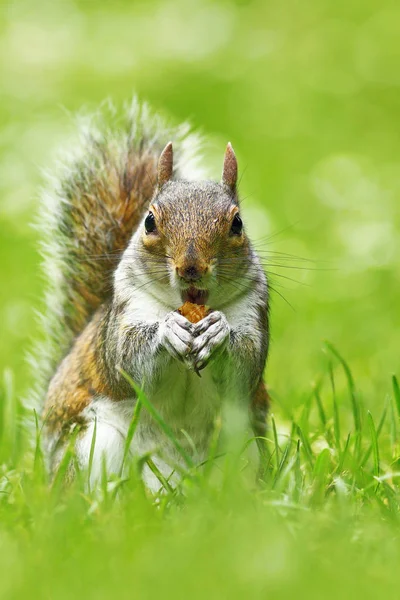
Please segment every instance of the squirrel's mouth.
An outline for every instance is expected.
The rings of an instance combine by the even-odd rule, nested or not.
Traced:
[[[200,289],[190,286],[190,287],[182,291],[182,298],[183,302],[189,302],[195,304],[201,305],[205,305],[207,302],[209,294],[208,290]]]

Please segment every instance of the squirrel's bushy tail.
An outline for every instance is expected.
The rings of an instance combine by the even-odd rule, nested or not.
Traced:
[[[121,255],[140,220],[152,196],[156,182],[156,168],[159,154],[169,139],[175,142],[176,158],[174,162],[178,177],[188,179],[202,177],[203,173],[198,166],[199,141],[186,124],[173,129],[160,117],[151,113],[148,107],[135,100],[119,114],[109,102],[94,115],[79,122],[79,140],[58,166],[56,175],[52,174],[48,188],[43,195],[39,226],[43,233],[44,272],[47,286],[45,308],[42,318],[44,338],[34,351],[35,374],[39,380],[35,396],[41,396],[56,366],[67,351],[76,335],[81,332],[97,307],[112,294],[112,276]]]

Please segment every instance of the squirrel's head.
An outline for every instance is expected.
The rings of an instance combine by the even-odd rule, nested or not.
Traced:
[[[211,295],[215,297],[219,292],[229,296],[236,295],[244,286],[243,276],[248,268],[250,249],[240,214],[237,190],[237,159],[230,143],[226,147],[221,183],[208,181],[192,182],[172,179],[173,171],[173,154],[172,143],[168,143],[159,159],[157,188],[139,232],[139,258],[141,270],[154,274],[157,285],[169,285],[180,294],[182,300],[205,305]]]

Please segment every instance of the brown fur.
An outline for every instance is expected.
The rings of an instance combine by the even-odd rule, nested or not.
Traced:
[[[265,436],[266,430],[266,420],[270,402],[269,396],[265,384],[263,380],[261,380],[254,394],[250,408],[252,426],[256,436]]]
[[[270,400],[264,381],[261,380],[254,394],[250,407],[250,420],[256,440],[260,455],[260,459],[258,473],[258,478],[261,480],[266,480],[270,466],[270,455],[265,437],[267,430],[267,417],[269,408]]]
[[[77,421],[80,414],[97,394],[111,396],[111,391],[102,368],[102,364],[97,355],[101,339],[100,333],[105,315],[105,308],[100,308],[82,334],[78,337],[69,354],[64,358],[50,384],[44,408],[44,414],[48,431],[60,433],[63,428],[73,422]]]
[[[133,232],[145,211],[154,192],[156,177],[156,156],[148,153],[139,156],[135,153],[127,154],[127,164],[122,167],[112,162],[112,155],[102,151],[100,158],[103,162],[101,171],[96,173],[91,182],[87,177],[82,181],[70,180],[63,182],[63,192],[69,203],[63,205],[61,231],[67,231],[68,239],[65,244],[69,262],[74,265],[74,269],[66,276],[65,287],[68,291],[67,303],[71,309],[65,311],[65,326],[75,335],[81,332],[93,313],[112,293],[112,276],[123,251],[126,247]],[[79,244],[74,243],[79,239]]]

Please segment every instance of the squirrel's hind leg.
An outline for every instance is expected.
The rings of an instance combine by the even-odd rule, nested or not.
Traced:
[[[107,477],[113,474],[120,474],[123,461],[125,442],[124,436],[110,424],[104,423],[98,423],[93,420],[86,423],[76,436],[72,431],[70,435],[65,435],[63,440],[54,443],[55,447],[49,451],[49,463],[50,477],[53,482],[61,471],[64,484],[68,486],[74,482],[77,477],[77,471],[83,475],[82,481],[89,490],[99,486],[105,465]],[[72,450],[72,455],[69,459],[68,465],[64,469],[63,465],[67,456]]]
[[[74,443],[74,452],[75,460],[71,462],[65,474],[65,481],[68,485],[76,476],[74,462],[82,474],[86,477],[87,487],[93,490],[99,487],[105,470],[109,481],[113,475],[124,476],[128,474],[133,456],[149,455],[155,468],[161,476],[161,481],[147,464],[143,464],[142,479],[146,489],[151,493],[156,494],[163,488],[163,481],[167,481],[171,487],[175,487],[180,478],[173,467],[157,453],[153,455],[152,450],[159,446],[158,438],[152,439],[147,428],[144,436],[139,425],[124,464],[124,456],[126,449],[126,439],[133,412],[133,402],[129,400],[114,402],[102,396],[90,403],[80,415],[84,426],[78,433]],[[54,477],[68,448],[68,439],[53,452],[51,463]]]
[[[57,441],[57,433],[49,434],[47,441],[47,446],[50,462],[50,470],[52,478],[56,477],[68,453],[72,452],[73,457],[70,461],[63,478],[66,484],[72,483],[77,475],[77,469],[83,475],[83,479],[89,489],[93,489],[98,486],[105,470],[108,478],[113,474],[120,475],[122,470],[125,448],[126,435],[133,410],[133,403],[123,401],[116,403],[105,397],[100,397],[93,400],[79,413],[69,427],[69,434],[63,432]]]
[[[81,470],[88,473],[89,463],[91,463],[90,469],[89,486],[91,490],[99,486],[105,469],[108,480],[114,475],[122,475],[129,473],[130,461],[133,449],[130,450],[128,460],[123,465],[126,441],[125,435],[111,424],[100,422],[96,424],[96,433],[94,437],[95,423],[93,420],[80,435],[76,441],[75,450],[76,459]],[[169,481],[172,488],[177,482],[178,478],[172,467],[160,457],[153,455],[151,459],[153,464],[165,480]],[[163,487],[161,482],[145,463],[142,472],[142,478],[145,488],[152,494],[158,493]],[[135,443],[135,453],[141,454],[139,442],[139,448]],[[90,458],[91,452],[93,452],[91,461]]]
[[[87,473],[90,467],[89,483],[90,489],[94,489],[100,483],[105,466],[107,478],[114,474],[120,474],[123,464],[125,444],[125,436],[111,424],[101,422],[97,422],[93,420],[87,426],[79,435],[76,442],[75,449],[76,459],[80,468]]]

